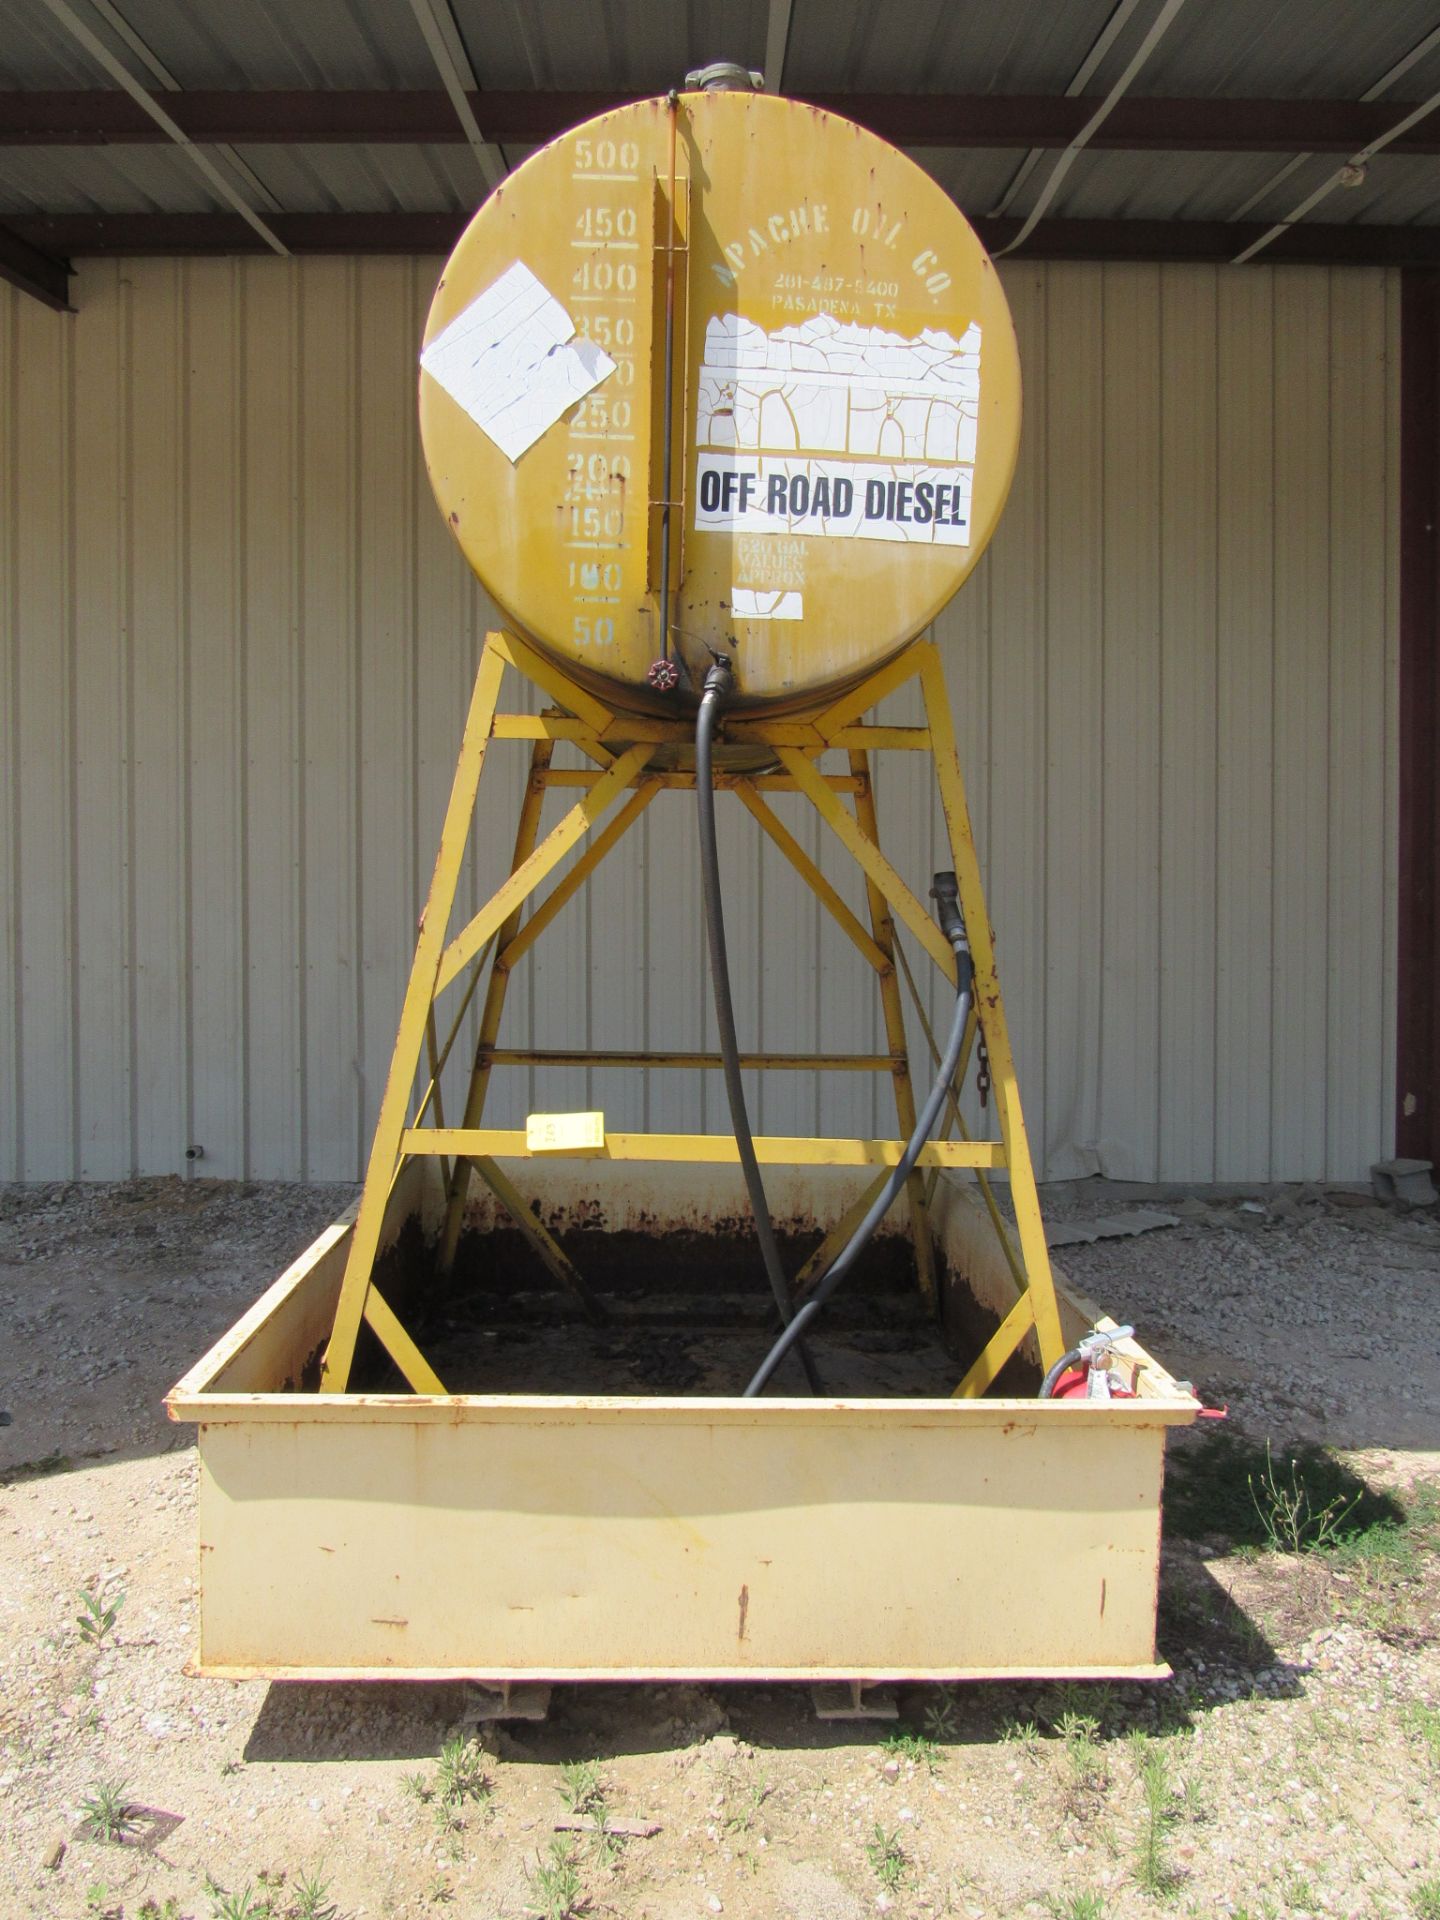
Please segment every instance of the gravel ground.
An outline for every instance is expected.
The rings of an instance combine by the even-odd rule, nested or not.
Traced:
[[[571,1911],[649,1916],[1039,1915],[1353,1916],[1357,1920],[1440,1916],[1440,1524],[1413,1519],[1440,1495],[1440,1396],[1435,1395],[1440,1229],[1432,1213],[1392,1214],[1353,1194],[1294,1188],[1241,1195],[1144,1193],[1181,1220],[1162,1232],[1065,1249],[1065,1270],[1211,1402],[1228,1402],[1240,1437],[1326,1441],[1371,1484],[1397,1490],[1414,1523],[1389,1529],[1384,1553],[1259,1553],[1216,1529],[1167,1544],[1159,1618],[1174,1680],[1150,1687],[927,1689],[901,1695],[908,1747],[878,1745],[874,1730],[816,1723],[803,1692],[776,1688],[575,1688],[559,1692],[547,1723],[517,1727],[472,1756],[472,1793],[447,1805],[436,1756],[463,1727],[465,1696],[458,1687],[314,1687],[196,1681],[184,1672],[196,1631],[193,1434],[163,1420],[162,1392],[345,1203],[351,1189],[148,1182],[0,1192],[0,1404],[14,1419],[0,1437],[0,1920],[109,1913],[131,1920],[306,1914],[303,1874],[320,1871],[339,1915],[504,1917],[564,1912],[566,1871],[577,1880]],[[625,1842],[573,1836],[571,1866],[544,1878],[569,1767],[595,1757],[606,1814],[659,1829]],[[108,1781],[149,1813],[123,1847],[80,1834],[81,1805]],[[1134,1205],[1140,1194],[1091,1182],[1046,1194],[1052,1220],[1098,1219]],[[101,1645],[88,1644],[75,1626],[78,1589],[126,1597]]]

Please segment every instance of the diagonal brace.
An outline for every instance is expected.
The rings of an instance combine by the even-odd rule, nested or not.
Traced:
[[[779,748],[778,756],[799,789],[811,800],[816,809],[953,985],[956,978],[956,964],[953,952],[934,919],[887,858],[840,803],[807,754],[791,748]]]
[[[466,964],[599,817],[641,769],[654,752],[653,743],[639,743],[618,758],[446,948],[436,978],[436,996],[457,977]]]
[[[735,785],[736,794],[767,835],[809,886],[873,969],[883,974],[891,969],[888,958],[825,875],[747,779]]]
[[[486,1156],[471,1156],[468,1163],[494,1194],[546,1269],[578,1298],[592,1324],[604,1325],[609,1317],[601,1303],[550,1232],[531,1210],[519,1190],[495,1160]]]

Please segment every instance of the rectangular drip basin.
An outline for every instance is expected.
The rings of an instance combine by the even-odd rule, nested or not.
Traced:
[[[825,1393],[813,1399],[789,1362],[759,1400],[740,1397],[772,1337],[773,1317],[736,1168],[529,1160],[506,1168],[607,1305],[607,1325],[594,1328],[537,1263],[486,1192],[473,1196],[453,1281],[441,1286],[433,1264],[443,1205],[434,1161],[410,1161],[392,1193],[376,1280],[451,1392],[423,1398],[403,1389],[366,1333],[348,1394],[315,1391],[350,1241],[349,1217],[330,1227],[167,1396],[171,1418],[199,1425],[200,1671],[229,1677],[526,1680],[931,1680],[1161,1676],[1154,1637],[1165,1428],[1194,1420],[1198,1402],[1133,1340],[1115,1349],[1134,1398],[1040,1403],[1033,1336],[984,1400],[949,1397],[1016,1291],[987,1217],[962,1175],[941,1174],[931,1210],[942,1274],[943,1328],[918,1300],[903,1199],[868,1264],[822,1318],[812,1342]],[[768,1184],[790,1271],[867,1182],[865,1169],[772,1169]],[[1067,1346],[1105,1319],[1056,1277]]]

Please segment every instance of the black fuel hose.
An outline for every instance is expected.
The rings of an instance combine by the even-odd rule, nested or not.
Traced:
[[[816,1318],[854,1263],[905,1184],[939,1116],[962,1054],[973,992],[973,965],[960,913],[954,873],[936,874],[934,892],[938,902],[938,917],[957,957],[957,986],[954,1015],[938,1074],[906,1148],[876,1200],[804,1305],[794,1314],[745,1390],[745,1397],[759,1396],[792,1345]]]
[[[727,661],[718,661],[707,674],[697,717],[695,741],[697,806],[701,854],[701,874],[714,1004],[731,1121],[767,1276],[783,1323],[792,1324],[793,1306],[774,1231],[749,1121],[740,1066],[725,936],[712,777],[712,747],[716,722],[733,689],[733,673]],[[812,1393],[821,1392],[820,1380],[809,1352],[802,1342],[797,1350]]]
[[[1084,1358],[1083,1350],[1078,1347],[1065,1352],[1045,1374],[1037,1397],[1044,1399],[1052,1398],[1060,1379],[1067,1370],[1080,1364]]]

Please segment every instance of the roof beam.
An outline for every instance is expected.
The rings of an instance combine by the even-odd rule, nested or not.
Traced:
[[[769,0],[764,67],[765,90],[778,95],[783,89],[783,77],[790,35],[793,0]]]
[[[1440,91],[1436,91],[1426,102],[1410,111],[1404,118],[1352,156],[1349,166],[1335,169],[1328,178],[1280,220],[1242,248],[1235,256],[1235,264],[1243,265],[1288,232],[1328,195],[1344,184],[1346,173],[1354,169],[1362,179],[1369,161],[1376,153],[1391,146],[1408,131],[1440,109]]]
[[[43,0],[43,4],[77,44],[106,72],[168,139],[172,140],[220,198],[226,201],[273,251],[284,253],[284,246],[236,188],[138,80],[91,28],[76,16],[64,0]]]
[[[1351,154],[1384,134],[1417,102],[1126,97],[1121,99],[1087,143],[1096,150]],[[208,144],[457,144],[462,136],[451,99],[440,89],[379,91],[192,91],[165,94],[165,110],[191,141]],[[1090,97],[927,94],[828,93],[793,96],[849,117],[900,146],[980,149],[1065,148],[1093,117],[1096,101]],[[75,146],[163,143],[169,136],[134,99],[118,89],[58,92],[0,91],[0,145]],[[613,92],[487,91],[468,95],[473,118],[488,144],[540,144],[595,114],[649,95]],[[1440,154],[1440,126],[1421,121],[1388,147],[1393,154]]]
[[[6,226],[0,225],[0,278],[52,309],[65,312],[70,309],[69,290],[70,269],[66,261],[36,247]]]
[[[1440,27],[1436,27],[1412,46],[1408,53],[1390,67],[1359,97],[1363,103],[1376,102],[1405,76],[1418,62],[1428,56],[1440,42]],[[1316,156],[1312,150],[1297,153],[1244,202],[1230,217],[1241,220],[1268,197],[1274,190]]]
[[[261,251],[262,242],[238,216],[217,213],[164,214],[65,214],[11,219],[8,230],[31,248],[53,256],[230,254]],[[1264,223],[1052,219],[1042,222],[1028,241],[1025,258],[1229,262],[1240,244],[1265,232]],[[272,216],[288,250],[295,253],[448,254],[470,216],[464,212],[369,214],[287,214]],[[1266,259],[1280,263],[1440,266],[1440,225],[1391,227],[1354,222],[1341,224],[1304,224],[1287,229],[1267,250]],[[978,218],[972,223],[986,247],[997,253],[1021,230],[1018,218]]]
[[[1016,235],[1001,251],[1007,253],[1019,248],[1027,241],[1053,201],[1068,172],[1081,152],[1101,129],[1128,92],[1133,82],[1187,0],[1161,0],[1161,4],[1143,39],[1103,99],[1077,135],[1071,140],[1054,165]]]
[[[460,32],[447,0],[410,0],[410,5],[455,116],[472,151],[486,188],[494,188],[507,172],[502,157],[486,139],[477,121],[473,103],[479,99],[476,81]]]
[[[1119,0],[1108,20],[1065,89],[1065,97],[1074,98],[1082,95],[1127,24],[1140,0]],[[1017,168],[992,212],[997,217],[1006,214],[1043,155],[1044,148],[1032,147]]]

